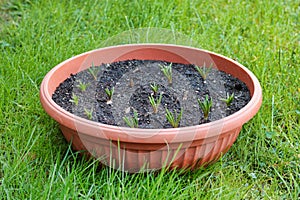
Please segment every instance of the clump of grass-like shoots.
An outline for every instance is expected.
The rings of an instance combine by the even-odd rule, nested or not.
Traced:
[[[212,64],[208,67],[207,68],[205,62],[204,65],[201,67],[195,65],[195,68],[202,77],[205,81],[212,68]]]
[[[152,94],[150,97],[149,95],[149,100],[151,105],[153,109],[153,112],[156,113],[158,112],[158,108],[161,102],[162,98],[162,94],[161,93],[159,97],[156,102],[155,99]]]
[[[94,80],[97,80],[97,75],[100,69],[99,67],[95,67],[93,62],[92,65],[90,68],[88,68],[89,73],[93,76]]]
[[[182,108],[179,114],[177,114],[179,115],[175,114],[176,112],[175,110],[173,115],[172,111],[171,113],[166,107],[166,117],[168,121],[173,128],[177,128],[179,125],[179,123],[181,119],[183,113],[183,109]]]
[[[212,106],[212,102],[211,98],[210,101],[208,96],[207,94],[204,101],[201,101],[199,98],[198,101],[199,107],[200,107],[204,115],[204,119],[207,120]]]
[[[160,86],[155,83],[152,84],[150,84],[151,90],[153,91],[153,95],[156,95],[158,91],[159,87]]]
[[[93,113],[93,109],[89,110],[85,108],[84,109],[85,115],[87,116],[90,121],[92,118]]]
[[[80,79],[78,82],[79,84],[77,86],[82,92],[86,91],[86,89],[88,85],[88,84],[83,83]]]
[[[114,87],[113,87],[110,89],[106,88],[105,91],[106,94],[108,98],[107,104],[113,103],[112,102],[112,98],[114,91]]]
[[[138,114],[135,110],[134,112],[134,116],[129,118],[127,117],[123,117],[124,122],[130,127],[133,128],[138,128]]]
[[[77,95],[73,93],[72,95],[72,99],[69,101],[75,104],[77,107],[79,103],[79,97]]]
[[[161,70],[166,77],[167,77],[169,85],[173,84],[172,83],[172,63],[169,64],[171,65],[166,66],[162,66],[160,65]]]
[[[226,96],[226,98],[222,98],[221,100],[226,103],[227,107],[229,107],[233,101],[234,99],[234,94],[233,92],[230,96],[229,93],[227,93]]]

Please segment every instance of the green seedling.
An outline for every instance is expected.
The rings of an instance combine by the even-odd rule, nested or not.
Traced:
[[[133,128],[138,128],[138,114],[135,110],[134,112],[134,116],[129,118],[125,117],[123,117],[124,122],[130,127]]]
[[[87,116],[90,121],[92,118],[93,113],[93,109],[89,110],[85,108],[84,109],[85,115]]]
[[[183,109],[182,108],[180,112],[177,117],[176,114],[174,114],[171,112],[166,108],[166,117],[168,121],[171,125],[173,128],[177,128],[179,125],[179,123],[181,119],[183,113]],[[176,113],[176,112],[177,111],[173,112]]]
[[[87,90],[86,89],[88,85],[88,84],[83,83],[80,79],[78,82],[80,84],[76,86],[83,92]]]
[[[77,107],[79,103],[79,97],[73,93],[72,95],[72,99],[69,101],[75,104]]]
[[[111,102],[114,91],[114,87],[113,87],[110,89],[106,88],[105,91],[106,95],[107,93],[108,101],[110,101]]]
[[[168,81],[168,82],[171,86],[172,82],[172,63],[169,64],[171,65],[166,66],[162,66],[160,65],[161,70],[166,77],[167,77]]]
[[[151,96],[149,96],[149,100],[151,105],[153,109],[153,112],[156,113],[158,112],[158,108],[161,102],[162,98],[162,94],[161,93],[159,97],[156,102],[154,98],[151,94]]]
[[[152,84],[150,84],[150,86],[152,90],[154,95],[156,95],[158,91],[159,87],[160,86],[155,83]]]
[[[93,76],[94,80],[97,80],[97,75],[100,69],[99,67],[95,67],[93,62],[92,65],[90,68],[88,68],[89,73]]]
[[[206,95],[205,100],[201,102],[201,101],[202,100],[198,99],[199,108],[200,107],[204,115],[204,119],[207,120],[209,115],[209,113],[211,109],[212,105],[212,101],[210,98],[210,101],[208,95]]]
[[[225,102],[228,108],[230,106],[234,99],[234,94],[233,92],[230,96],[229,93],[227,93],[226,96],[225,100],[224,98],[220,99]]]
[[[212,64],[208,67],[207,68],[205,62],[204,65],[201,67],[200,67],[196,65],[195,64],[195,68],[202,77],[205,81],[212,68]]]

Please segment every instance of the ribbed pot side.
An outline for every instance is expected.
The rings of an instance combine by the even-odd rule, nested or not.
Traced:
[[[137,172],[141,170],[155,170],[167,166],[173,168],[185,168],[194,169],[209,164],[218,160],[220,156],[226,153],[235,141],[241,129],[243,124],[250,120],[258,111],[261,105],[262,99],[262,93],[260,85],[256,77],[246,68],[240,64],[230,59],[218,54],[204,50],[183,46],[160,44],[137,44],[135,45],[124,45],[98,49],[78,55],[59,64],[50,71],[45,77],[41,85],[40,94],[40,98],[42,105],[47,113],[59,123],[63,134],[67,141],[72,143],[74,150],[85,150],[88,155],[98,158],[104,164],[114,168],[131,172]],[[109,63],[129,59],[143,59],[162,60],[172,62],[199,64],[213,62],[215,67],[238,78],[246,84],[250,91],[251,99],[247,105],[237,112],[220,120],[200,125],[173,129],[159,129],[153,130],[134,128],[118,127],[99,123],[81,118],[70,113],[61,108],[52,100],[52,96],[57,86],[72,74],[74,74],[91,66],[91,62],[95,65],[99,65],[103,63]]]

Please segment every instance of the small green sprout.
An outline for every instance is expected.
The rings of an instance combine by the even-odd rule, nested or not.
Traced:
[[[206,80],[206,79],[212,68],[212,64],[208,67],[207,68],[205,62],[204,65],[201,67],[195,65],[195,69],[197,70],[204,80]]]
[[[134,112],[134,116],[129,118],[125,117],[123,117],[123,119],[128,126],[132,128],[138,128],[138,114],[135,110]]]
[[[208,118],[208,116],[212,106],[212,100],[209,100],[209,99],[208,95],[206,95],[205,99],[202,103],[200,99],[198,99],[198,102],[199,106],[203,112],[204,116],[204,119],[207,120]]]
[[[110,101],[112,100],[112,98],[114,91],[114,87],[113,87],[110,89],[106,88],[105,91],[106,95],[107,93],[108,101]]]
[[[93,113],[93,109],[89,110],[85,108],[84,107],[84,111],[89,120],[93,119],[92,118]]]
[[[78,82],[80,84],[76,86],[83,92],[87,90],[86,89],[88,85],[88,84],[83,83],[80,79]]]
[[[228,107],[229,107],[234,99],[234,94],[233,92],[230,96],[229,93],[227,93],[226,96],[225,100],[224,98],[220,99],[225,102],[227,106]]]
[[[158,112],[158,108],[161,102],[162,98],[162,94],[161,93],[159,97],[156,102],[154,98],[151,94],[151,96],[149,96],[149,100],[151,105],[153,109],[153,112],[156,113]]]
[[[72,99],[69,101],[75,104],[77,107],[79,103],[79,97],[77,95],[73,93],[72,95]]]
[[[166,77],[167,77],[169,85],[173,84],[172,83],[172,63],[169,64],[171,65],[166,66],[162,66],[160,65],[161,70]]]
[[[181,119],[183,113],[183,109],[182,108],[178,116],[176,116],[176,114],[174,114],[171,112],[166,108],[166,117],[168,121],[171,125],[173,128],[177,128],[179,125],[179,123]],[[176,113],[176,111],[174,112]]]
[[[99,67],[95,67],[93,62],[92,65],[90,68],[88,68],[89,73],[92,75],[95,80],[97,80],[97,75],[100,69]]]
[[[159,87],[160,86],[155,83],[152,84],[150,84],[150,86],[152,90],[154,95],[156,95],[158,91]]]

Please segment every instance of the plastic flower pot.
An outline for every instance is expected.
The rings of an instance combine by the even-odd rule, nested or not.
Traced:
[[[137,172],[147,170],[157,170],[165,167],[187,169],[195,169],[209,164],[218,160],[220,156],[226,153],[235,141],[244,123],[248,122],[258,111],[261,105],[262,99],[262,90],[258,80],[248,69],[235,61],[218,54],[204,50],[190,47],[164,44],[137,44],[133,45],[125,45],[102,48],[84,53],[71,58],[55,66],[45,77],[41,85],[40,92],[40,99],[43,107],[50,116],[59,123],[62,132],[67,141],[72,142],[72,147],[76,150],[84,150],[89,155],[98,158],[101,163],[117,169],[132,172]],[[231,115],[215,121],[199,125],[178,128],[152,129],[133,128],[114,126],[100,123],[82,118],[68,112],[56,104],[52,99],[52,95],[61,82],[68,78],[70,74],[74,74],[90,67],[92,63],[99,66],[103,63],[110,63],[129,59],[152,60],[161,60],[176,63],[191,64],[213,63],[213,66],[239,79],[245,83],[250,90],[251,100],[240,110]]]

